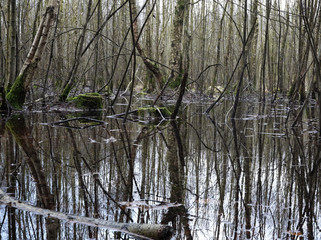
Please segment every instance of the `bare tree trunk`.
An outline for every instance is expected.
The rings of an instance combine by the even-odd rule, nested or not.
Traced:
[[[221,50],[222,52],[221,46],[222,40],[223,26],[225,17],[227,10],[227,8],[229,1],[226,1],[226,3],[223,10],[223,14],[220,21],[220,26],[218,34],[217,45],[216,61],[219,65],[221,62]],[[214,93],[214,89],[218,82],[219,77],[218,74],[218,68],[215,68],[214,73],[214,77],[212,83],[212,94]]]
[[[16,77],[17,73],[16,46],[17,35],[16,16],[16,1],[8,1],[7,4],[8,17],[7,36],[7,55],[5,72],[6,76],[3,80],[4,83],[2,87],[2,98],[3,98],[5,98],[5,92],[10,89]],[[1,104],[1,109],[4,110],[7,108],[6,103],[3,99],[2,99]],[[0,70],[3,71],[3,69]]]
[[[93,82],[92,91],[95,92],[99,83],[98,80],[101,80],[101,77],[98,78],[98,71],[102,71],[102,69],[98,66],[100,66],[99,62],[100,48],[99,41],[100,43],[100,35],[101,35],[100,33],[96,39],[95,48],[95,57],[94,72],[94,76],[92,80]],[[97,32],[99,32],[99,29],[101,25],[102,7],[102,2],[101,0],[97,0],[100,1],[96,4],[98,4],[97,19]]]
[[[258,0],[253,0],[251,5],[250,24],[251,27],[254,28],[252,37],[249,41],[249,62],[250,66],[249,66],[251,77],[251,81],[255,89],[255,86],[257,82],[257,66],[260,64],[256,61],[258,60],[257,54],[258,36],[258,25],[259,27],[258,18]]]
[[[140,44],[139,41],[140,36],[140,32],[138,28],[137,17],[138,17],[137,13],[136,0],[132,0],[128,1],[130,2],[131,11],[133,22],[132,21],[134,33],[135,46],[139,54],[148,70],[152,72],[156,79],[156,83],[157,91],[160,91],[162,85],[163,77],[163,76],[159,68],[149,60],[149,57],[147,57],[144,50]],[[155,6],[156,2],[154,2],[152,8],[148,14],[148,17],[149,17],[153,10]],[[148,19],[149,18],[147,18],[145,21],[145,24]]]
[[[7,103],[10,108],[17,109],[21,109],[25,101],[25,97],[31,83],[36,70],[40,61],[46,45],[49,35],[51,27],[55,17],[55,11],[58,5],[59,0],[55,0],[48,6],[38,29],[38,31],[32,44],[31,48],[23,65],[18,76],[6,96]]]
[[[266,0],[266,18],[265,33],[265,37],[263,53],[262,66],[261,71],[261,75],[260,80],[261,78],[260,87],[260,100],[265,101],[266,83],[266,60],[268,56],[269,40],[269,22],[270,18],[271,4],[270,0]]]
[[[82,56],[83,48],[85,40],[85,36],[87,31],[87,26],[91,17],[91,14],[92,0],[89,0],[87,7],[86,17],[78,43],[76,49],[75,57],[73,65],[68,77],[68,78],[64,86],[62,94],[60,96],[60,100],[64,102],[67,98],[72,88],[75,84],[77,78],[76,77],[77,72],[79,67],[81,58]]]
[[[9,48],[9,52],[8,67],[8,73],[7,82],[5,86],[10,88],[14,81],[16,77],[16,37],[17,33],[16,20],[16,1],[8,1],[8,6],[10,3],[9,26],[9,32],[8,36],[10,45],[8,46]]]
[[[171,69],[174,71],[174,82],[172,86],[175,87],[179,85],[183,76],[183,71],[182,67],[183,61],[182,62],[183,50],[182,44],[183,42],[183,37],[184,15],[187,10],[188,12],[188,8],[189,0],[178,0],[176,6],[175,5],[175,10],[172,30],[171,35],[171,41],[170,60],[169,64]],[[184,49],[184,51],[188,51],[188,49]]]
[[[5,55],[4,51],[3,38],[1,29],[4,27],[2,23],[3,22],[2,17],[2,13],[0,16],[0,88],[3,84],[4,87],[5,77]],[[0,1],[0,12],[2,12],[2,5]]]
[[[286,44],[289,27],[289,13],[287,13],[286,18],[286,28],[283,35],[283,40],[282,37],[282,32],[281,13],[279,12],[280,29],[279,40],[279,50],[278,59],[279,57],[278,64],[278,76],[277,91],[281,92],[279,93],[284,93],[284,80],[285,82],[284,73],[284,66],[285,56]]]

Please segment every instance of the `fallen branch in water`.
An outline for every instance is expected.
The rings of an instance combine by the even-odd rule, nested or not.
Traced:
[[[33,206],[29,204],[24,203],[9,196],[4,192],[0,188],[0,204],[2,204],[19,209],[25,211],[32,212],[36,214],[69,222],[73,223],[84,224],[84,225],[97,227],[110,229],[111,230],[129,234],[140,239],[169,239],[172,234],[172,229],[169,225],[153,224],[124,223],[119,223],[105,220],[68,214],[54,211]]]

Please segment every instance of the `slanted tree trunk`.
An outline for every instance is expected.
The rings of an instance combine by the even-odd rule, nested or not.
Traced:
[[[21,109],[25,101],[25,97],[31,83],[36,70],[41,59],[43,53],[50,33],[50,29],[54,20],[55,16],[55,10],[57,9],[59,0],[53,0],[46,9],[46,11],[39,26],[38,30],[29,52],[17,78],[15,80],[10,90],[6,95],[6,101],[9,108],[14,109]]]

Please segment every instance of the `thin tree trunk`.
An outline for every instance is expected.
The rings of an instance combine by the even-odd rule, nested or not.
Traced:
[[[60,96],[60,100],[64,102],[67,98],[75,83],[77,79],[76,75],[79,67],[81,58],[82,56],[83,48],[85,40],[85,36],[87,31],[87,26],[91,17],[91,14],[92,0],[89,0],[87,7],[87,9],[85,21],[83,25],[82,31],[77,44],[74,62],[72,68],[70,72],[67,80],[64,86],[62,94]]]
[[[223,14],[220,21],[220,26],[218,34],[217,45],[216,62],[216,63],[220,64],[221,60],[221,46],[222,40],[223,26],[226,13],[227,9],[227,8],[229,1],[226,1],[226,3],[223,10]],[[218,74],[218,68],[215,68],[214,72],[214,76],[212,84],[212,90],[211,94],[215,93],[214,92],[214,89],[218,82],[219,77]]]
[[[162,84],[163,79],[163,75],[158,67],[149,60],[149,57],[147,57],[144,50],[140,44],[139,42],[140,34],[140,33],[137,21],[138,14],[137,13],[136,0],[131,0],[129,1],[130,3],[131,11],[133,22],[132,21],[133,26],[135,43],[135,46],[139,54],[148,70],[152,72],[156,79],[156,83],[157,91],[160,91]],[[152,7],[150,11],[149,12],[144,24],[146,24],[146,22],[153,11],[153,10],[155,6],[156,2],[154,2]]]
[[[269,38],[269,22],[270,18],[271,4],[270,0],[266,0],[266,16],[265,35],[264,45],[263,54],[262,64],[261,73],[260,92],[260,100],[265,101],[266,83],[266,60],[268,56]]]
[[[8,37],[10,38],[9,42],[10,42],[9,54],[8,65],[9,63],[8,73],[8,77],[6,87],[10,88],[14,81],[16,77],[16,37],[17,33],[16,20],[16,1],[8,1],[10,4],[10,12],[9,19],[10,17],[9,32]]]
[[[94,76],[92,80],[93,82],[92,91],[95,92],[97,88],[97,84],[99,84],[98,80],[102,79],[101,78],[100,76],[98,79],[98,71],[99,71],[103,70],[98,66],[100,66],[99,61],[100,47],[99,43],[100,41],[100,35],[101,35],[100,33],[96,39],[95,48],[95,59],[94,72]],[[100,1],[96,4],[98,4],[97,19],[97,32],[101,31],[99,29],[101,25],[102,6],[102,2],[101,0],[97,0]]]
[[[182,59],[183,51],[182,53],[183,32],[184,20],[184,15],[185,13],[188,9],[189,0],[178,0],[176,6],[175,5],[175,10],[172,30],[171,35],[171,41],[170,60],[169,65],[172,70],[174,70],[174,87],[179,85],[183,76],[183,72],[182,65],[183,64]],[[188,49],[184,49],[184,51],[188,51]]]

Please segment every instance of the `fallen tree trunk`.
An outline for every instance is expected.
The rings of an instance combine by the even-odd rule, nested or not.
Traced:
[[[29,204],[24,203],[9,196],[4,192],[0,188],[0,204],[2,204],[19,209],[20,210],[31,212],[36,214],[58,219],[73,223],[84,224],[84,225],[97,227],[110,229],[111,230],[129,234],[140,239],[170,239],[172,233],[172,229],[169,225],[153,224],[124,223],[119,223],[105,220],[68,214],[54,211],[33,206]]]

